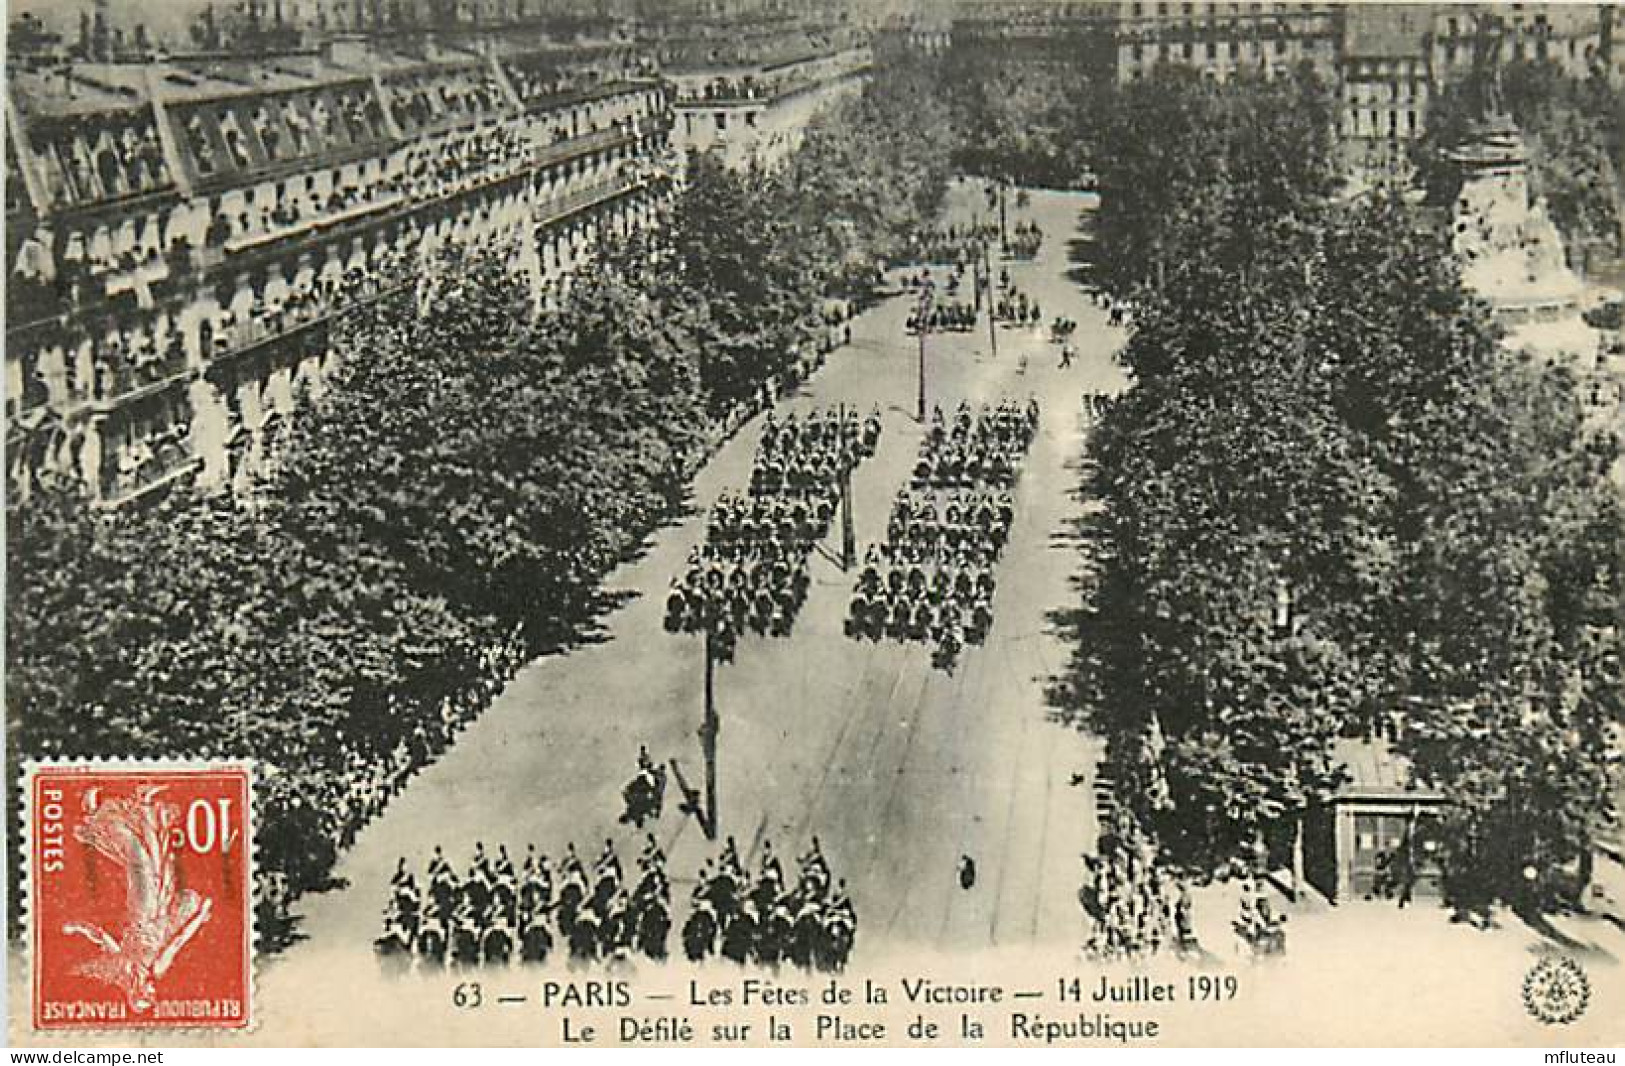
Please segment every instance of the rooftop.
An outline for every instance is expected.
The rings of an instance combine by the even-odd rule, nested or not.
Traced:
[[[1413,782],[1410,760],[1393,750],[1389,742],[1382,738],[1339,738],[1333,740],[1332,757],[1346,767],[1350,779],[1337,791],[1336,799],[1345,800],[1370,799],[1414,799],[1420,802],[1435,802],[1442,798],[1438,791],[1417,787]]]
[[[1425,55],[1427,39],[1432,29],[1434,9],[1431,5],[1351,4],[1344,10],[1345,26],[1344,54],[1351,58],[1411,58]]]

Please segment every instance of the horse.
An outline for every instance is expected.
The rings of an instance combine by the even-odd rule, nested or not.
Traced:
[[[681,590],[674,588],[668,595],[664,620],[664,627],[667,632],[674,633],[682,631],[685,627],[685,621],[687,614],[687,602]]]
[[[822,972],[838,973],[843,970],[850,955],[855,939],[855,927],[850,918],[838,911],[828,915],[822,923],[822,936],[817,938],[813,965]]]
[[[599,930],[600,922],[592,910],[588,909],[581,912],[567,932],[570,956],[572,963],[587,962],[597,957],[599,946]]]
[[[701,906],[694,909],[684,923],[682,934],[685,957],[692,962],[702,961],[714,948],[717,931],[717,924],[715,915],[709,907]]]
[[[562,883],[557,908],[559,929],[566,933],[575,923],[585,897],[585,888],[579,877],[569,877]]]
[[[757,931],[757,923],[741,911],[732,917],[722,931],[721,955],[737,964],[743,964],[748,961],[755,943]]]
[[[666,902],[656,898],[640,909],[636,922],[635,940],[637,948],[642,954],[655,961],[664,961],[668,954],[667,941],[672,922]]]
[[[385,933],[373,941],[374,950],[389,971],[400,973],[409,968],[412,954],[412,943],[400,928],[392,926],[386,929]]]
[[[444,966],[448,947],[445,935],[439,927],[429,926],[421,930],[417,939],[417,953],[424,965],[437,968]]]
[[[505,926],[498,924],[487,930],[481,941],[481,950],[484,962],[489,965],[505,965],[510,961],[513,945],[512,937]]]
[[[641,830],[647,821],[658,820],[662,812],[667,770],[664,766],[639,772],[623,789],[624,809],[619,821],[624,824],[631,824]]]
[[[539,916],[523,930],[520,941],[520,958],[523,963],[540,963],[545,962],[553,947],[553,939],[543,919]]]
[[[480,953],[480,937],[475,929],[468,925],[460,925],[452,931],[450,953],[453,962],[461,967],[471,967],[478,964]]]

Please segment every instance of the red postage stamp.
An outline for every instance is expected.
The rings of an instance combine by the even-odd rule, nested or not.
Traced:
[[[243,765],[83,764],[33,766],[27,778],[30,935],[34,1026],[42,1030],[129,1028],[246,1028],[250,1022],[252,943],[252,811],[249,768]]]

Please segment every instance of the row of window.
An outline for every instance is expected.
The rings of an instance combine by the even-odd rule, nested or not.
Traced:
[[[637,93],[582,105],[548,126],[544,119],[516,121],[414,143],[393,153],[187,201],[173,207],[77,227],[44,225],[20,244],[7,298],[11,323],[27,322],[158,282],[187,267],[192,256],[212,261],[248,247],[400,204],[435,200],[470,184],[495,180],[573,153],[575,137],[639,134],[650,118],[648,95]]]
[[[387,272],[419,251],[430,251],[447,241],[461,243],[513,227],[543,205],[550,208],[584,190],[602,186],[604,177],[624,167],[624,155],[614,151],[566,179],[520,186],[496,196],[464,204],[447,219],[408,216],[386,231],[330,245],[317,262],[307,253],[215,285],[206,298],[179,300],[149,311],[132,299],[115,300],[59,325],[50,323],[12,338],[8,355],[39,378],[68,373],[70,398],[108,398],[129,391],[130,381],[174,373],[190,361],[205,360],[279,334],[326,314],[353,274],[365,277]]]
[[[17,449],[10,474],[21,485],[40,463],[76,471],[95,484],[102,499],[115,502],[130,497],[176,473],[198,468],[205,458],[198,451],[224,448],[224,476],[230,480],[251,440],[269,445],[292,409],[293,378],[318,374],[326,343],[320,334],[294,334],[337,309],[373,297],[399,282],[408,263],[446,243],[510,248],[540,205],[515,192],[498,201],[466,205],[454,215],[433,221],[411,218],[391,235],[380,234],[369,250],[358,239],[347,254],[331,254],[319,271],[305,263],[288,283],[274,270],[263,283],[218,296],[216,302],[155,314],[137,323],[105,322],[94,336],[83,331],[36,359],[8,358],[6,371],[12,410],[28,385],[53,377],[80,399],[107,399],[180,374],[217,356],[282,337],[292,346],[271,365],[234,380],[229,371],[222,376],[223,389],[214,393],[217,415],[195,410],[193,394],[173,387],[121,405],[93,438],[76,436],[60,444],[61,455],[44,456],[34,448]],[[577,241],[560,233],[538,230],[543,268],[563,267],[565,251],[552,246]],[[602,190],[606,182],[583,174],[581,191]],[[224,416],[227,425],[203,432],[200,419]],[[618,171],[621,166],[607,163],[599,170]]]
[[[1249,58],[1267,54],[1285,56],[1291,47],[1286,39],[1274,38],[1267,43],[1255,40],[1240,41],[1233,39],[1224,42],[1208,41],[1198,44],[1188,41],[1177,44],[1152,43],[1146,46],[1136,42],[1129,46],[1129,54],[1133,61],[1140,62],[1147,58],[1153,61],[1162,56],[1193,61],[1200,56],[1208,60],[1218,59],[1222,50],[1232,60],[1244,55]],[[1331,53],[1330,41],[1321,41],[1293,51],[1319,51]]]
[[[506,114],[507,96],[491,68],[479,66],[456,71],[405,75],[385,80],[383,101],[366,80],[214,102],[173,101],[165,106],[181,165],[194,180],[209,188],[267,169],[339,155],[351,156],[387,142],[396,130],[407,138]],[[34,116],[25,126],[46,210],[74,209],[175,188],[155,110],[145,107],[128,111],[67,116]],[[584,71],[549,81],[540,88],[550,93],[599,84],[597,71]],[[7,211],[24,208],[25,185],[21,180],[7,183]],[[8,176],[21,177],[9,151]]]

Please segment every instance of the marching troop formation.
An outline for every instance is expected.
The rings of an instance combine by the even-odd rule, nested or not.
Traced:
[[[991,410],[985,405],[973,416],[967,402],[960,403],[951,428],[946,425],[940,408],[933,408],[930,430],[922,444],[912,477],[912,487],[917,490],[949,490],[983,488],[1008,489],[1014,486],[1021,461],[1038,427],[1039,409],[1036,400],[1029,400],[1025,408],[1007,399]]]
[[[557,868],[557,881],[547,858],[531,846],[518,869],[502,845],[494,858],[477,842],[470,866],[459,876],[437,846],[424,872],[423,890],[402,857],[395,872],[381,935],[374,943],[379,956],[408,965],[414,957],[422,967],[506,966],[514,962],[543,963],[561,943],[572,964],[624,960],[637,953],[657,961],[665,959],[671,925],[670,890],[663,853],[650,835],[639,858],[636,882],[628,882],[613,846],[608,839],[589,871],[571,844]]]
[[[998,238],[998,227],[991,223],[969,223],[962,225],[948,225],[920,230],[911,249],[913,261],[921,263],[955,263],[963,265],[981,257],[989,244]]]
[[[733,640],[746,629],[761,634],[787,636],[808,588],[807,559],[813,547],[827,532],[839,506],[841,477],[857,464],[875,453],[882,425],[877,409],[861,421],[856,412],[814,411],[798,419],[792,413],[781,423],[768,413],[746,494],[725,494],[711,511],[706,543],[692,554],[683,577],[674,580],[667,602],[665,628],[670,632],[707,632],[722,640],[724,658]]]
[[[998,300],[993,305],[993,319],[1013,325],[1037,325],[1043,318],[1043,312],[1035,301],[1011,284],[1005,283],[999,292]]]
[[[991,602],[995,588],[994,565],[1007,539],[1014,514],[1013,487],[1021,461],[1037,428],[1038,414],[1036,401],[1025,407],[1006,401],[972,415],[968,405],[961,403],[950,429],[938,408],[920,453],[911,488],[900,491],[889,522],[886,542],[870,549],[855,589],[845,630],[853,638],[930,641],[936,643],[934,661],[950,670],[964,644],[984,641],[992,621]]]
[[[968,332],[975,328],[979,318],[978,304],[955,300],[939,300],[911,310],[906,321],[906,333],[916,336],[922,329],[928,333],[951,332]]]
[[[671,890],[663,852],[650,834],[639,857],[635,878],[628,878],[610,840],[589,868],[570,845],[556,868],[531,845],[518,867],[502,845],[493,856],[477,841],[469,867],[459,874],[436,846],[420,881],[399,859],[375,952],[398,966],[474,968],[546,963],[556,949],[566,951],[570,966],[624,962],[638,955],[657,962],[666,960],[672,923]],[[855,939],[856,915],[843,883],[834,881],[816,839],[798,862],[797,878],[790,884],[770,842],[765,842],[756,878],[748,877],[731,837],[719,861],[700,870],[680,937],[687,960],[698,962],[717,955],[739,964],[790,965],[834,973],[846,965]]]
[[[923,263],[955,263],[963,265],[981,257],[995,242],[999,242],[1003,253],[1017,259],[1030,260],[1038,254],[1043,242],[1043,231],[1036,221],[1021,220],[1009,227],[1009,232],[1001,239],[999,226],[992,222],[967,223],[962,225],[951,224],[921,231],[916,237],[911,251],[913,261]]]
[[[835,881],[815,836],[808,851],[797,859],[798,870],[794,883],[790,884],[769,840],[764,842],[756,878],[749,879],[731,836],[714,868],[708,863],[701,871],[692,896],[692,908],[681,934],[686,959],[697,963],[715,954],[742,965],[750,962],[771,967],[786,962],[803,969],[838,972],[846,966],[856,937],[856,915],[843,881]]]
[[[1036,256],[1042,244],[1043,238],[1041,227],[1034,221],[1020,221],[1015,224],[1004,246],[1006,253],[1017,259],[1030,260]]]

